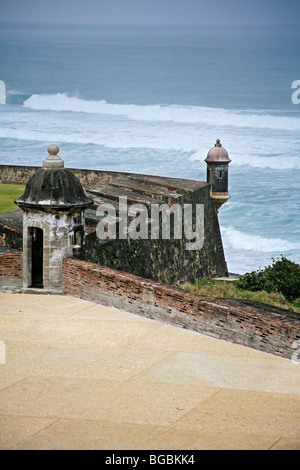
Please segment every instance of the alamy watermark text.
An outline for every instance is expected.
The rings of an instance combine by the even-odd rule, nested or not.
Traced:
[[[119,205],[117,209],[113,204],[106,203],[100,204],[97,209],[96,214],[101,220],[97,223],[96,232],[98,238],[102,240],[111,239],[127,239],[128,237],[134,240],[143,239],[143,240],[150,239],[155,240],[160,238],[165,239],[186,239],[185,250],[199,250],[203,247],[204,241],[204,204],[185,204],[181,205],[176,203],[170,206],[167,204],[150,204],[148,207],[143,204],[134,204],[128,206],[126,195],[119,198]]]
[[[291,88],[296,90],[292,93],[291,99],[293,104],[297,105],[300,104],[300,80],[296,80],[292,82],[292,84]]]

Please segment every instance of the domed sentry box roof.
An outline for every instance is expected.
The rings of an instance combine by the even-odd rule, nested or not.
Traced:
[[[43,167],[35,172],[28,181],[23,195],[14,201],[22,210],[31,210],[33,209],[45,211],[59,210],[62,211],[69,211],[73,209],[85,209],[93,204],[93,201],[85,195],[83,188],[79,180],[71,171],[64,168],[64,162],[57,154],[59,150],[58,145],[50,145],[48,148],[49,155],[43,162]]]
[[[228,153],[225,148],[223,148],[220,142],[220,139],[217,139],[214,147],[210,149],[205,160],[204,161],[208,163],[230,163],[231,161],[229,157]]]

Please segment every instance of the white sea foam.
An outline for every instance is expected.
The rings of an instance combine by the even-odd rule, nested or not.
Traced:
[[[111,105],[104,101],[87,101],[61,94],[54,95],[33,95],[25,101],[22,110],[12,108],[1,115],[0,138],[38,142],[54,141],[59,143],[87,145],[127,152],[136,151],[151,156],[151,151],[161,152],[167,158],[173,154],[175,160],[181,156],[185,164],[203,163],[204,158],[216,139],[220,137],[223,144],[229,152],[232,162],[231,166],[236,168],[248,166],[261,169],[300,170],[299,150],[300,142],[297,131],[270,129],[267,133],[262,129],[249,128],[241,130],[237,125],[230,126],[224,117],[226,113],[237,121],[238,111],[219,110],[208,108],[181,106],[159,106]],[[221,120],[220,115],[226,122],[226,127],[222,128],[213,122],[215,118]],[[200,124],[192,120],[196,115],[206,121]],[[276,116],[271,119],[282,120],[282,128],[286,118]],[[288,118],[295,124],[300,122],[299,118]],[[262,120],[267,117],[261,112],[256,115]],[[245,113],[247,119],[250,113]]]
[[[300,250],[300,243],[284,240],[280,238],[266,238],[259,235],[255,235],[241,232],[235,229],[231,226],[227,227],[222,227],[222,236],[225,244],[236,250],[240,250],[253,251],[265,253],[277,253],[285,252],[293,250]]]
[[[218,126],[246,127],[264,129],[289,130],[293,131],[300,130],[300,118],[295,117],[275,116],[268,113],[259,113],[234,110],[228,110],[221,108],[212,108],[196,106],[170,105],[149,105],[145,106],[139,105],[111,104],[104,100],[97,101],[85,100],[75,97],[71,97],[64,93],[59,93],[54,95],[33,95],[24,102],[24,107],[36,110],[66,111],[119,116],[123,116],[129,119],[139,121],[170,122],[204,124]]]

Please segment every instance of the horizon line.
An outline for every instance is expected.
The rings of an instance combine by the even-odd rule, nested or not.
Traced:
[[[300,26],[300,19],[296,22],[288,22],[284,23],[278,22],[254,23],[243,23],[239,22],[229,23],[216,23],[212,22],[194,23],[125,23],[121,22],[111,23],[107,22],[107,23],[74,22],[56,21],[55,24],[52,20],[46,21],[29,21],[25,20],[21,21],[7,20],[0,20],[0,24],[5,25],[29,25],[50,26],[54,27],[61,26],[83,26],[96,27],[103,26],[110,27],[114,26],[135,27],[209,27],[216,26],[221,28],[224,27],[269,27],[280,26],[285,27],[296,26]]]

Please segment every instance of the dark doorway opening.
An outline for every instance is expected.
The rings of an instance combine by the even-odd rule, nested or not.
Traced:
[[[43,230],[36,227],[31,227],[32,253],[32,261],[31,282],[31,287],[43,288]]]

